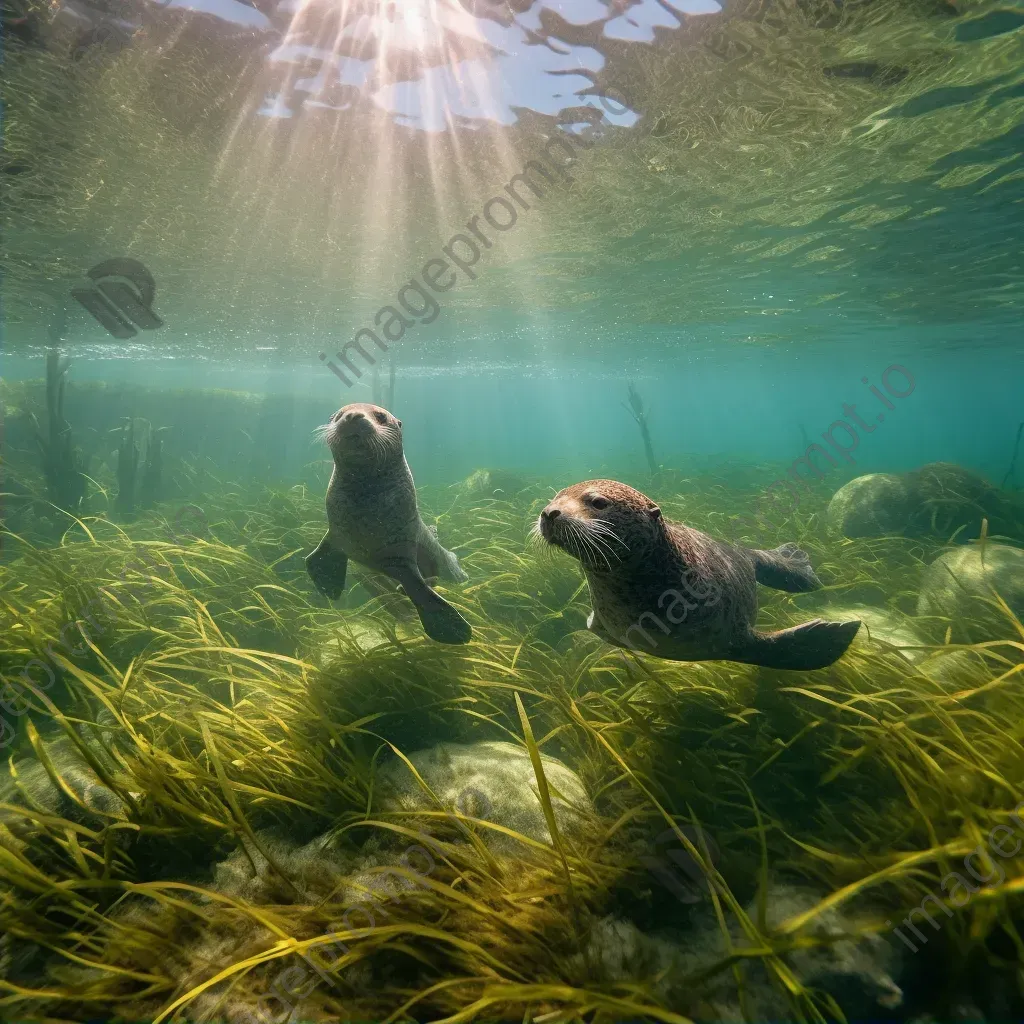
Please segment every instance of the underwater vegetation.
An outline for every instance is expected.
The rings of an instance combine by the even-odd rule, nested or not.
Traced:
[[[762,591],[758,626],[775,630],[815,615],[866,622],[847,655],[822,672],[780,672],[727,662],[671,663],[610,648],[583,631],[590,604],[575,562],[531,547],[526,533],[559,481],[520,480],[513,494],[486,493],[461,485],[420,488],[423,521],[440,529],[470,578],[438,589],[474,627],[470,644],[447,648],[425,639],[408,600],[355,565],[351,587],[334,606],[315,592],[301,561],[323,534],[323,489],[235,483],[194,466],[185,476],[206,524],[197,537],[172,531],[175,503],[159,502],[126,524],[83,513],[56,542],[25,515],[0,567],[0,668],[6,768],[0,799],[0,1013],[7,1020],[275,1022],[289,1020],[840,1020],[1005,1019],[1022,1013],[1024,859],[1008,840],[1021,810],[1024,755],[1022,536],[979,529],[977,542],[938,536],[834,537],[827,528],[827,494],[816,494],[757,544],[800,543],[826,586],[805,595]],[[650,488],[668,516],[722,538],[740,534],[757,487],[662,471]]]

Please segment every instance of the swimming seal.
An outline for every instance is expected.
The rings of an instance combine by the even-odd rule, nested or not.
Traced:
[[[330,448],[335,463],[326,496],[328,532],[304,562],[316,588],[333,600],[344,590],[348,558],[397,581],[416,606],[424,630],[433,640],[448,644],[465,644],[471,637],[471,627],[458,611],[425,583],[425,578],[437,577],[461,581],[467,578],[455,555],[441,546],[435,531],[425,525],[419,515],[414,481],[403,451],[401,422],[385,409],[371,404],[359,403],[344,406],[318,431]]]
[[[779,669],[812,670],[831,665],[846,651],[860,627],[860,621],[828,622],[820,619],[768,634],[753,629],[757,608],[756,583],[797,594],[822,587],[805,552],[789,543],[768,552],[722,543],[694,529],[664,520],[657,504],[628,485],[608,480],[589,480],[561,490],[541,513],[536,528],[543,539],[581,561],[588,582],[594,609],[587,622],[588,629],[615,646],[678,661],[730,660]]]

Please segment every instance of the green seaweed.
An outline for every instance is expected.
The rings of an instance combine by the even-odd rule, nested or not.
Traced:
[[[578,628],[589,606],[574,563],[530,549],[526,530],[552,488],[539,480],[506,501],[423,488],[425,516],[433,511],[471,578],[463,587],[440,586],[474,625],[474,641],[454,652],[424,639],[401,594],[359,586],[332,608],[315,592],[298,559],[323,532],[320,494],[211,480],[191,466],[192,496],[209,524],[203,536],[172,534],[175,506],[158,503],[123,527],[99,515],[82,516],[57,546],[8,535],[11,560],[0,567],[0,674],[6,701],[22,700],[27,727],[9,753],[17,779],[38,763],[75,813],[31,805],[15,789],[0,794],[0,927],[33,954],[30,964],[0,975],[0,1012],[27,1020],[219,1020],[269,994],[284,967],[304,970],[315,955],[324,975],[301,1001],[302,1020],[691,1019],[714,986],[739,987],[760,963],[789,1002],[793,1019],[829,1020],[828,1001],[786,966],[789,953],[831,940],[808,931],[818,916],[868,897],[886,913],[859,926],[865,936],[897,925],[996,826],[1011,823],[1024,764],[1024,628],[1003,604],[1005,633],[974,645],[928,644],[916,664],[883,642],[858,642],[838,664],[817,673],[778,673],[725,662],[687,664],[623,655]],[[375,767],[382,743],[407,754],[439,740],[522,739],[525,732],[552,842],[519,837],[523,853],[512,860],[478,841],[497,826],[453,811],[372,812]],[[726,952],[667,990],[654,973],[610,981],[585,946],[597,923],[627,899],[656,923],[673,905],[642,863],[667,825],[704,876]],[[922,538],[828,539],[815,498],[760,545],[798,538],[828,585],[822,594],[762,594],[766,629],[791,624],[825,605],[865,595],[910,614],[921,570],[943,547]],[[1024,858],[1014,854],[967,905],[950,904],[942,935],[919,955],[952,979],[956,964],[988,959],[985,978],[1010,977],[1024,965],[1024,947],[1007,940],[1021,928]],[[361,876],[352,865],[360,848],[401,851],[429,835],[435,868],[405,890],[374,919],[344,917]],[[660,476],[657,496],[669,516],[727,537],[756,494],[726,489],[719,479]],[[596,826],[572,844],[558,833],[539,750],[572,765],[592,797]],[[125,810],[94,817],[50,745],[73,732]],[[770,875],[802,880],[824,894],[818,904],[773,928],[743,906],[763,894]],[[240,894],[212,873],[234,850],[262,882]],[[683,824],[707,830],[722,851],[716,860]],[[312,859],[301,842],[329,835],[331,854]],[[53,681],[21,671],[34,658],[52,665]],[[939,669],[958,653],[969,660],[950,674]],[[937,987],[931,1008],[940,1013],[947,991]],[[358,984],[359,971],[388,983]]]

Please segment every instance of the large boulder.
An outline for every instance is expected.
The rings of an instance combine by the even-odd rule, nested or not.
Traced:
[[[445,743],[409,754],[409,760],[441,806],[434,801],[401,759],[390,760],[380,771],[376,791],[380,811],[448,810],[495,823],[531,839],[551,845],[551,839],[539,796],[533,766],[526,748],[508,742],[487,741],[469,745]],[[570,842],[582,836],[592,810],[591,801],[579,777],[570,768],[554,758],[542,754],[542,765],[549,787],[555,819],[562,836]],[[522,843],[495,830],[480,828],[479,835],[495,850],[522,852]]]
[[[344,667],[354,658],[368,654],[378,648],[395,648],[390,633],[392,628],[399,642],[423,635],[418,620],[409,621],[393,619],[386,624],[371,615],[363,615],[357,612],[346,612],[334,628],[333,635],[317,649],[311,652],[311,660],[323,671],[330,671],[339,666]]]
[[[850,538],[859,538],[902,534],[909,526],[912,516],[910,491],[902,477],[896,475],[876,473],[862,476],[848,482],[833,495],[826,512],[828,530],[835,535]]]
[[[918,635],[910,625],[890,611],[863,605],[830,606],[817,613],[824,619],[838,621],[860,620],[863,624],[854,639],[852,650],[873,653],[895,648],[902,657],[912,664],[919,662],[928,652],[919,648],[930,643]]]
[[[990,533],[1004,525],[1001,517],[1004,503],[999,491],[981,476],[953,463],[937,462],[928,464],[902,476],[911,497],[911,533],[923,536],[932,535],[947,538],[958,532],[962,539],[980,536],[982,519],[990,519]]]
[[[1010,636],[1012,628],[1005,614],[1000,611],[994,595],[998,594],[1018,619],[1024,619],[1024,550],[1003,544],[989,542],[955,548],[943,553],[926,569],[919,594],[917,609],[918,617],[935,617],[942,632],[951,626],[953,642],[973,642]]]
[[[66,735],[40,741],[53,770],[64,783],[63,788],[55,782],[44,764],[32,753],[15,762],[15,772],[0,778],[0,802],[13,806],[40,808],[50,814],[95,828],[127,819],[128,808],[124,800],[104,783],[77,745]],[[120,774],[118,767],[100,743],[83,739],[95,759],[111,777]],[[2,810],[0,814],[0,822],[16,835],[31,824],[31,815],[26,816],[14,810]],[[141,792],[127,791],[133,799],[141,799]],[[130,837],[131,832],[121,831],[120,838]]]
[[[741,1008],[732,971],[711,971],[728,957],[732,949],[749,945],[749,940],[734,922],[727,941],[714,914],[707,909],[693,917],[688,929],[660,935],[643,934],[632,922],[606,917],[589,930],[588,949],[570,965],[577,973],[570,980],[580,985],[597,980],[606,984],[638,984],[647,986],[662,1003],[695,1021],[719,1024],[792,1019],[792,1009],[757,957],[747,961],[744,973],[746,1013]],[[895,943],[869,933],[859,913],[844,909],[829,909],[815,916],[798,934],[806,943],[781,957],[800,983],[829,993],[850,1020],[886,1019],[904,1000],[898,979],[903,960]],[[765,905],[769,930],[815,906],[825,894],[807,888],[773,883],[766,894]],[[752,921],[758,921],[758,907],[754,901],[745,910]],[[704,983],[695,983],[693,978],[706,975]]]
[[[892,535],[931,536],[947,539],[955,535],[964,540],[980,536],[983,519],[989,519],[989,533],[1015,533],[1019,516],[1006,496],[981,476],[953,463],[936,462],[900,475],[876,473],[858,477],[840,488],[831,499],[827,513],[828,528],[834,535],[854,538]]]

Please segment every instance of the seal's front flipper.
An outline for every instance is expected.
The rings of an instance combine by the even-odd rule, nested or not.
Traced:
[[[587,620],[586,626],[587,630],[593,633],[601,639],[609,643],[615,644],[616,642],[607,631],[597,617],[596,612],[592,610]]]
[[[813,670],[827,667],[839,659],[851,644],[861,625],[860,619],[838,622],[815,619],[797,626],[767,634],[756,633],[741,650],[730,652],[729,659],[770,668],[789,670]]]
[[[758,583],[779,590],[795,593],[806,592],[819,589],[823,586],[811,566],[808,555],[794,543],[787,543],[769,551],[753,549],[749,550],[755,565],[755,576]]]
[[[344,591],[347,569],[348,556],[331,545],[329,532],[313,552],[305,558],[305,565],[308,573],[318,591],[334,601]]]
[[[388,573],[401,584],[406,594],[416,606],[424,630],[431,639],[444,644],[465,644],[471,639],[472,630],[470,625],[455,608],[426,584],[417,568],[411,565],[400,567],[388,567]]]
[[[417,546],[417,561],[421,574],[426,578],[439,578],[452,581],[462,582],[468,579],[466,572],[461,568],[456,555],[442,546],[438,540],[436,527],[424,524]]]

